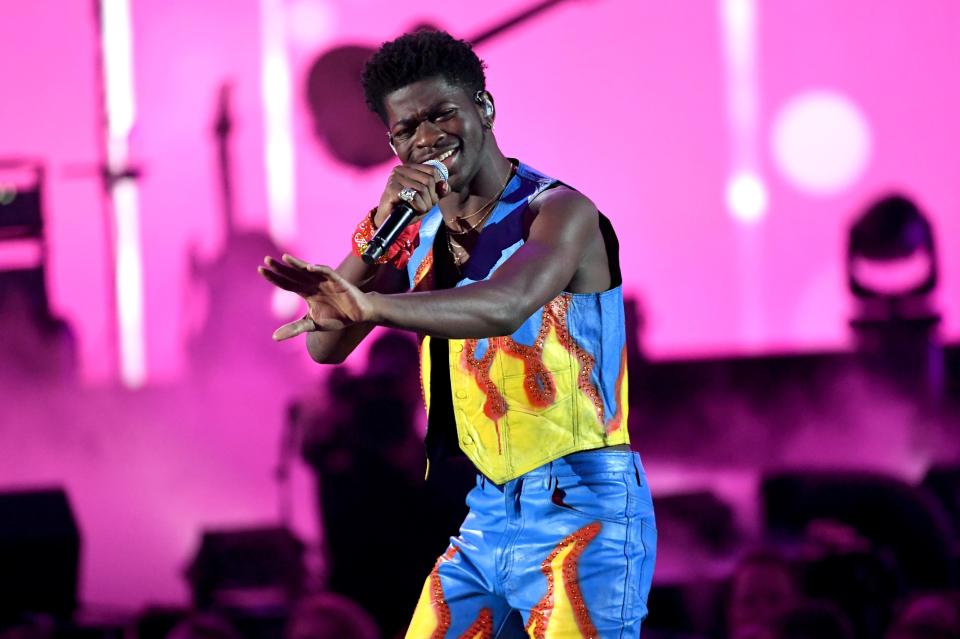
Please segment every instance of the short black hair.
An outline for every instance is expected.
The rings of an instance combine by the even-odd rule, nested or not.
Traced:
[[[484,64],[474,52],[471,45],[467,41],[456,39],[446,32],[435,30],[421,30],[403,35],[382,45],[366,63],[362,76],[362,82],[366,103],[370,109],[386,122],[384,99],[389,93],[421,80],[437,77],[442,77],[450,83],[462,87],[470,96],[485,89]]]

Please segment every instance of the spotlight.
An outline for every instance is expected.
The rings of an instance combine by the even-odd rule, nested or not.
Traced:
[[[850,290],[858,298],[884,300],[893,308],[910,298],[927,295],[935,289],[938,278],[936,252],[932,228],[926,217],[912,200],[902,195],[892,194],[877,200],[856,220],[850,230],[847,257],[847,273]]]
[[[932,296],[938,281],[937,255],[932,226],[915,202],[901,194],[890,194],[875,201],[856,219],[850,230],[846,263],[848,285],[855,298],[857,310],[850,322],[858,350],[866,356],[865,363],[872,371],[884,374],[910,395],[933,399],[942,396],[944,380],[943,348],[938,338],[939,315],[933,307]]]

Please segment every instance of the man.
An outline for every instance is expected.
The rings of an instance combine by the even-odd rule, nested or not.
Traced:
[[[656,535],[651,499],[640,459],[628,447],[625,334],[616,237],[609,223],[586,196],[502,154],[493,132],[496,111],[493,97],[486,91],[483,65],[467,44],[441,32],[417,32],[384,44],[368,63],[363,78],[368,104],[386,124],[388,139],[402,165],[394,167],[378,206],[362,219],[353,238],[354,250],[336,270],[285,255],[282,262],[269,258],[259,272],[275,285],[302,295],[308,306],[307,315],[276,330],[275,340],[306,333],[309,354],[320,363],[340,363],[376,324],[420,333],[423,389],[428,412],[427,461],[460,449],[479,470],[477,485],[466,498],[470,513],[427,579],[407,637],[501,637],[529,635],[535,637],[636,637],[639,633],[654,566]],[[367,266],[358,256],[401,198],[421,215],[377,266]],[[445,183],[425,161],[441,160],[450,174]]]

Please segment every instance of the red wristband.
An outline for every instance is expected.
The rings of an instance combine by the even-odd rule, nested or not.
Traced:
[[[420,220],[406,227],[376,263],[381,264],[391,263],[394,267],[401,270],[405,268],[413,252],[419,244],[419,236]],[[373,222],[373,218],[377,210],[376,206],[361,220],[353,234],[353,252],[356,256],[361,257],[367,245],[375,235],[376,228]]]

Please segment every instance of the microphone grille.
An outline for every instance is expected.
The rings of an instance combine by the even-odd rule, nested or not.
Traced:
[[[437,160],[428,160],[425,164],[432,166],[438,172],[440,181],[447,181],[449,173],[446,166],[441,162]]]

